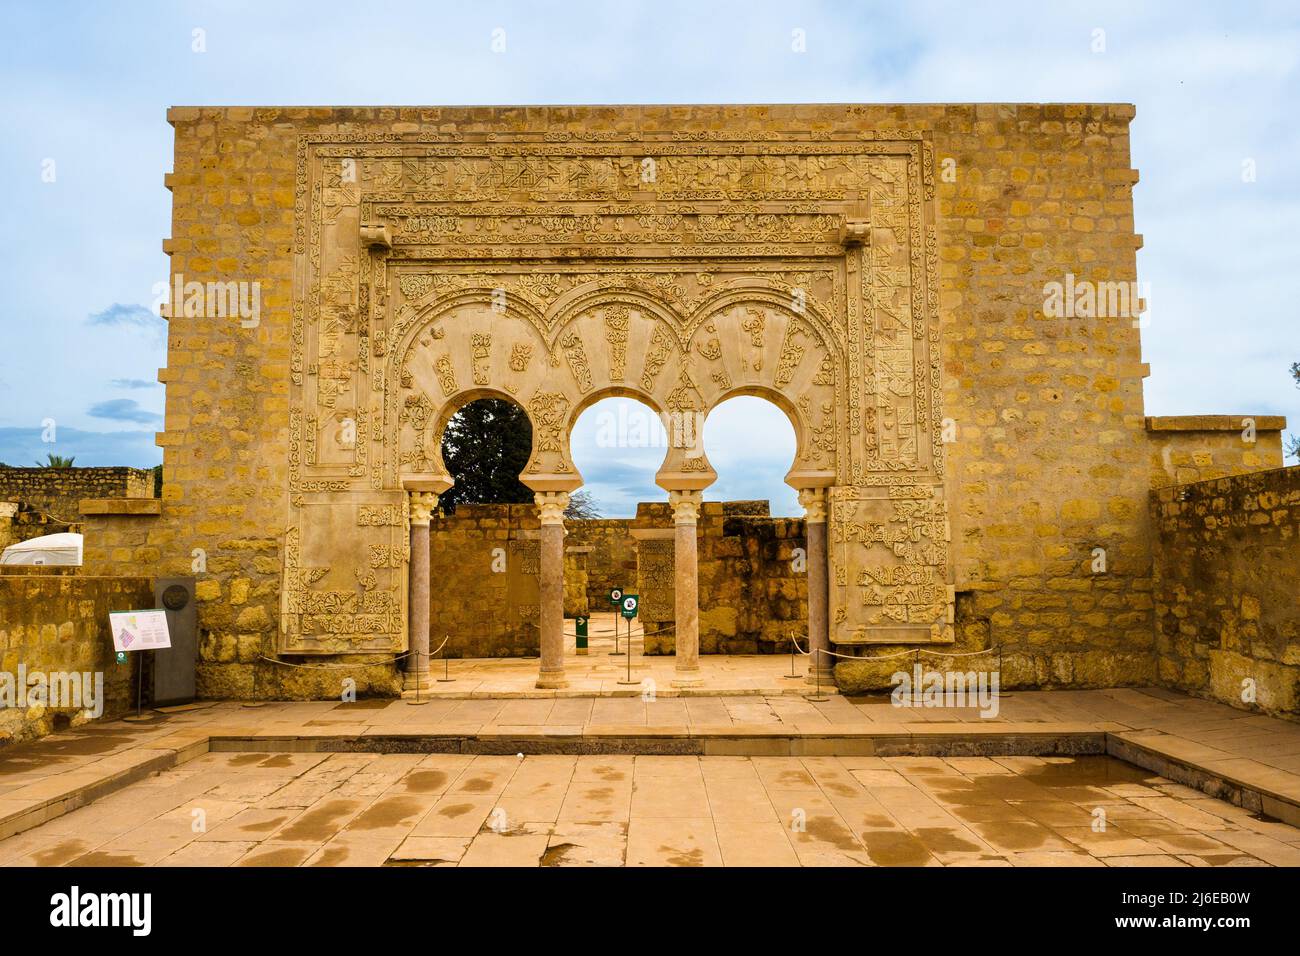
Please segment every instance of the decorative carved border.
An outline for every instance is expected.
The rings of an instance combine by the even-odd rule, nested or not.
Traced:
[[[834,352],[834,399],[823,408],[800,406],[802,442],[837,451],[831,513],[833,641],[943,640],[952,596],[934,597],[950,578],[944,503],[933,154],[927,139],[913,131],[864,131],[860,134],[621,132],[596,130],[581,134],[553,131],[463,134],[313,133],[299,136],[295,205],[295,286],[292,306],[289,529],[299,536],[305,508],[363,492],[400,503],[403,469],[429,467],[428,458],[397,447],[404,426],[425,433],[439,412],[434,401],[402,396],[401,355],[432,313],[446,303],[446,286],[527,274],[512,290],[512,310],[529,310],[548,361],[556,362],[556,340],[565,326],[542,277],[584,272],[595,279],[582,301],[614,309],[643,281],[664,281],[675,269],[726,278],[747,275],[789,293],[791,270],[830,272],[832,293],[811,306],[827,316],[814,323]],[[338,642],[302,635],[300,570],[286,556],[283,652],[337,653]],[[347,393],[357,440],[350,457],[322,440],[322,412]],[[682,350],[708,320],[708,312],[682,309],[666,324]],[[385,636],[356,642],[358,651],[405,647],[405,629],[397,620]],[[354,225],[368,240],[341,252],[335,241],[322,253],[322,238]],[[865,244],[842,245],[849,222],[866,218]],[[404,576],[394,573],[387,584],[404,613]],[[344,340],[349,351],[318,354],[323,324],[334,348]],[[781,358],[800,352],[799,336],[787,334]],[[333,169],[350,161],[360,173],[352,183]],[[496,346],[485,333],[473,350],[487,356]],[[857,561],[854,556],[886,551],[890,561]],[[565,363],[580,376],[580,355],[566,353]],[[654,182],[640,178],[648,160],[655,164]],[[931,501],[924,515],[906,502]],[[568,315],[582,311],[578,301],[563,304]],[[672,311],[671,294],[654,302]],[[691,174],[704,184],[688,189]]]

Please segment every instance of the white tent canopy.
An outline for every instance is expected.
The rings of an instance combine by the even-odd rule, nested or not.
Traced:
[[[0,565],[60,565],[65,566],[82,564],[83,538],[82,534],[65,532],[38,537],[14,544],[6,548],[0,556]]]

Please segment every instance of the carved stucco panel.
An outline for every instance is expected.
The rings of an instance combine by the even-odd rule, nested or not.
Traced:
[[[945,497],[940,422],[933,172],[927,144],[913,134],[852,141],[809,141],[772,134],[758,156],[739,155],[734,143],[643,132],[636,143],[530,139],[473,143],[432,135],[420,141],[364,131],[302,139],[298,160],[291,370],[289,527],[295,537],[292,557],[286,547],[284,651],[335,653],[341,645],[404,649],[404,567],[370,567],[369,554],[405,555],[405,527],[356,525],[355,497],[363,492],[404,508],[403,484],[441,475],[439,437],[445,420],[464,402],[487,394],[514,398],[534,422],[534,449],[524,480],[580,482],[568,452],[568,431],[584,407],[606,394],[634,395],[661,412],[701,416],[733,394],[762,394],[783,407],[799,441],[791,481],[831,486],[832,640],[944,640],[951,603],[947,549],[935,546]],[[710,469],[698,448],[669,449],[662,470],[683,475]],[[354,593],[369,613],[385,600],[374,592],[392,595],[379,633],[373,613],[358,619],[343,593]],[[846,221],[867,219],[863,245],[841,245]],[[641,159],[651,154],[658,180],[641,182]],[[392,246],[362,245],[382,224]],[[922,516],[898,503],[923,499],[934,505]],[[321,604],[313,592],[327,593],[331,615],[303,609]],[[353,183],[339,177],[346,159],[360,174]]]

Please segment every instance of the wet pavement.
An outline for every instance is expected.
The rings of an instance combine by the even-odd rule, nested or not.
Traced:
[[[1300,832],[1109,757],[891,757],[495,756],[396,754],[209,753],[0,842],[0,865],[296,866],[300,865],[713,866],[878,865],[882,866],[1149,865],[1224,866],[1300,865]]]

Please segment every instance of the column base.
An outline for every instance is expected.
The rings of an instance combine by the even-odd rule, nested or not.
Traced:
[[[805,683],[811,686],[816,686],[819,680],[822,687],[828,689],[835,690],[837,687],[834,675],[833,669],[829,668],[822,668],[819,673],[810,666],[805,677]]]
[[[564,671],[559,672],[545,673],[539,674],[538,678],[534,686],[538,689],[561,689],[569,686],[569,682],[566,677]]]
[[[674,687],[686,688],[699,686],[703,684],[703,678],[700,670],[698,668],[691,670],[676,670],[670,685]]]
[[[416,696],[417,692],[423,696],[427,696],[433,689],[435,682],[430,672],[426,671],[422,674],[416,675],[406,675],[403,680],[403,685],[401,695],[403,699]]]

